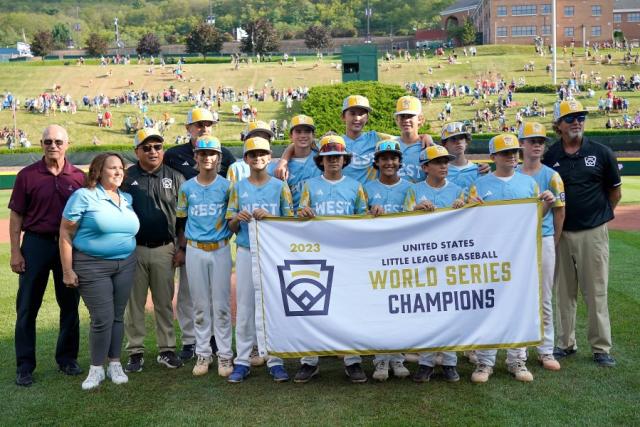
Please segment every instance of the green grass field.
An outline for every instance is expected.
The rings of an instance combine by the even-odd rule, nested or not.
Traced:
[[[168,68],[155,67],[153,74],[148,74],[148,65],[137,65],[100,67],[96,65],[74,66],[22,63],[0,64],[0,90],[13,92],[22,100],[52,89],[56,85],[61,85],[61,94],[70,93],[78,103],[85,94],[92,96],[101,93],[114,96],[128,90],[128,80],[135,82],[132,88],[156,93],[172,85],[185,94],[191,89],[195,92],[202,88],[230,86],[241,92],[251,88],[260,90],[268,80],[278,89],[301,86],[329,85],[341,81],[341,72],[331,65],[340,61],[328,58],[316,66],[314,60],[299,60],[296,66],[271,63],[244,65],[237,71],[229,64],[190,64],[186,66],[186,80],[182,82],[174,80]],[[527,84],[551,83],[551,78],[545,71],[545,67],[551,60],[549,56],[543,58],[533,55],[533,46],[479,46],[477,58],[459,56],[459,63],[451,65],[441,58],[429,58],[411,62],[399,61],[392,64],[379,62],[379,80],[384,83],[403,84],[414,81],[464,83],[473,87],[477,78],[503,77],[507,82],[524,76]],[[133,106],[114,109],[114,127],[110,129],[98,128],[96,124],[96,113],[80,109],[76,115],[58,113],[56,117],[45,117],[20,111],[18,115],[18,127],[26,130],[32,141],[37,141],[43,128],[51,122],[58,122],[69,129],[72,141],[77,144],[90,144],[95,135],[104,144],[131,144],[132,136],[124,134],[124,120],[126,116],[138,112]],[[589,75],[592,71],[599,73],[604,82],[607,76],[623,74],[629,77],[638,67],[618,64],[623,53],[613,52],[615,62],[611,65],[598,64],[586,60],[578,48],[575,69]],[[183,126],[186,113],[192,106],[188,103],[151,105],[149,115],[157,120],[166,111],[176,118],[176,125],[166,131],[169,142],[185,132]],[[237,141],[244,124],[231,114],[231,103],[223,103],[221,110],[221,123],[214,133],[224,141]],[[291,115],[285,111],[284,103],[266,102],[256,103],[261,120],[289,120]],[[552,117],[553,94],[516,94],[514,100],[521,108],[535,97],[547,107],[548,117],[538,119],[548,125]],[[470,97],[453,99],[453,120],[472,119],[478,106],[470,106]],[[436,120],[437,115],[443,108],[445,101],[441,99],[425,106],[425,116],[434,133],[439,133],[442,123]],[[569,58],[560,54],[558,60],[558,82],[566,81],[570,75]],[[587,129],[603,129],[607,117],[600,114],[592,114],[587,122]],[[626,92],[622,95],[629,98],[631,114],[640,108],[640,92]],[[10,111],[0,111],[0,127],[13,125]],[[598,90],[594,99],[580,99],[588,107],[596,107],[598,98],[606,92]],[[532,60],[536,67],[534,72],[523,72],[523,65]],[[509,108],[506,120],[513,125],[516,108]],[[498,96],[490,96],[487,101],[496,101]],[[612,114],[613,118],[621,119],[622,114]],[[111,77],[105,77],[109,69],[113,72]],[[426,72],[430,66],[434,74]],[[293,114],[300,107],[295,104]],[[375,123],[370,123],[370,127],[375,129]]]
[[[636,259],[631,254],[640,251],[640,232],[611,232],[611,267],[609,297],[614,343],[613,353],[619,362],[615,369],[597,368],[591,360],[586,341],[584,305],[580,304],[578,312],[578,333],[580,349],[577,356],[563,362],[562,371],[555,373],[544,371],[532,361],[528,364],[536,379],[530,384],[518,383],[507,375],[501,352],[496,372],[488,384],[477,386],[468,382],[472,369],[463,357],[459,362],[460,383],[449,384],[437,378],[422,386],[407,380],[391,380],[381,384],[370,382],[363,385],[351,385],[345,379],[341,362],[333,358],[322,359],[320,378],[306,385],[272,383],[264,368],[255,369],[244,384],[229,385],[213,373],[196,379],[190,373],[192,364],[174,371],[162,369],[152,360],[156,351],[148,351],[144,372],[130,375],[130,384],[116,386],[107,381],[97,391],[83,392],[80,387],[83,377],[66,377],[57,372],[53,354],[57,331],[57,310],[51,285],[38,318],[38,366],[35,377],[36,383],[29,390],[14,386],[13,330],[15,318],[14,305],[18,279],[8,269],[8,245],[0,245],[0,343],[0,392],[2,396],[2,425],[185,425],[260,425],[516,425],[638,425],[640,421],[637,404],[640,399],[640,374],[636,368],[640,360],[637,325],[640,320],[640,292],[634,281],[640,272]],[[82,327],[80,362],[83,367],[88,367],[87,331],[88,327],[87,311],[81,302]],[[298,361],[288,360],[286,365],[291,374],[296,369]],[[154,348],[154,338],[151,333],[146,342],[148,348]],[[151,331],[154,324],[150,315],[146,324]],[[370,358],[366,358],[365,367],[371,373]],[[413,372],[417,365],[408,364]]]

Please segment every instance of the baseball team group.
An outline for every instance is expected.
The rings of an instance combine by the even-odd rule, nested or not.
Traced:
[[[487,151],[495,167],[470,161],[466,153],[472,134],[462,122],[446,123],[438,144],[418,132],[424,121],[421,101],[411,95],[398,98],[394,114],[399,137],[367,129],[371,107],[366,96],[350,95],[342,102],[343,135],[331,131],[316,139],[314,119],[301,114],[290,119],[289,135],[291,143],[277,160],[272,158],[273,131],[263,121],[251,122],[243,134],[243,157],[239,160],[211,134],[215,119],[209,109],[195,108],[188,112],[185,126],[191,140],[165,150],[163,135],[153,128],[143,128],[135,134],[133,148],[138,162],[129,166],[121,155],[110,151],[96,155],[86,173],[71,164],[65,155],[70,142],[66,129],[58,125],[47,126],[41,138],[43,158],[19,171],[10,200],[11,270],[19,275],[16,311],[15,339],[17,386],[32,386],[36,364],[36,320],[51,272],[61,316],[55,358],[64,375],[81,375],[84,370],[78,363],[80,324],[78,306],[81,297],[90,315],[88,375],[81,385],[84,390],[96,389],[106,377],[118,385],[128,382],[128,374],[142,372],[149,349],[145,349],[145,307],[150,290],[156,326],[157,363],[171,370],[190,362],[194,376],[203,376],[215,363],[218,374],[232,384],[247,380],[252,369],[266,364],[268,374],[278,383],[291,380],[281,358],[260,355],[257,346],[255,316],[256,304],[248,223],[275,216],[311,219],[316,216],[369,215],[373,216],[416,210],[431,211],[499,200],[538,198],[543,207],[542,238],[542,305],[543,341],[536,347],[537,361],[546,370],[559,371],[561,359],[576,355],[576,309],[579,292],[587,305],[587,339],[595,366],[615,367],[607,301],[609,250],[607,225],[621,196],[621,181],[615,154],[607,147],[583,136],[587,111],[574,99],[556,103],[553,127],[558,139],[552,144],[542,123],[524,121],[517,135],[506,133],[492,137]],[[459,381],[456,352],[427,352],[416,354],[375,354],[371,378],[381,382],[393,376],[427,383],[440,368],[444,381]],[[496,349],[464,352],[474,366],[471,382],[486,383],[494,372]],[[506,349],[506,369],[517,381],[530,382],[534,377],[527,367],[527,348]],[[357,384],[369,380],[360,355],[343,357],[346,378]],[[319,374],[319,357],[303,357],[292,382],[306,383]],[[172,303],[178,275],[176,314],[181,331],[181,349],[177,344]],[[231,306],[232,247],[235,251],[235,307]],[[404,362],[417,360],[418,368],[412,374]],[[121,364],[122,343],[129,358]],[[235,311],[235,329],[232,325],[232,307]]]

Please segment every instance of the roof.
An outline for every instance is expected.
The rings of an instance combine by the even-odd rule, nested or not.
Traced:
[[[613,10],[616,11],[621,11],[640,10],[640,1],[638,0],[614,0]]]
[[[453,4],[446,9],[440,12],[440,15],[446,15],[477,8],[482,1],[483,0],[458,0]],[[632,2],[635,0],[628,0]]]

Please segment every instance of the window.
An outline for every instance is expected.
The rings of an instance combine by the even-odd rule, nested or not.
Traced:
[[[507,37],[507,27],[503,27],[505,26],[501,27],[497,27],[496,34],[497,37]]]
[[[621,23],[622,21],[622,15],[620,14],[615,14],[613,15],[614,19],[614,23]]]
[[[564,15],[565,17],[569,17],[574,16],[574,12],[575,10],[574,6],[565,6],[564,9]]]
[[[592,26],[591,29],[591,36],[594,37],[600,37],[601,35],[601,26]]]
[[[541,34],[544,35],[551,35],[551,25],[545,25],[541,26]]]
[[[569,37],[573,37],[574,35],[574,27],[565,27],[564,30],[564,36]]]
[[[592,5],[591,10],[592,8],[592,16],[601,16],[602,12],[601,10],[601,6],[599,5]]]
[[[511,15],[514,16],[523,16],[536,15],[537,6],[535,5],[517,5],[511,7]]]
[[[551,4],[542,4],[541,7],[541,14],[544,15],[550,15],[552,12]]]
[[[507,16],[507,7],[505,6],[497,6],[497,16],[502,17]]]
[[[511,36],[513,37],[528,36],[532,36],[536,35],[536,26],[512,26],[511,29]]]
[[[627,17],[627,21],[630,22],[640,22],[640,13],[628,13]]]

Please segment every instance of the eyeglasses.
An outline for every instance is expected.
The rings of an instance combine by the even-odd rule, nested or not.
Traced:
[[[150,152],[152,149],[156,151],[157,152],[161,151],[163,149],[163,145],[161,144],[147,144],[149,145],[144,145],[141,147],[140,148],[146,153]]]
[[[51,139],[45,139],[41,141],[43,142],[42,143],[47,146],[51,145],[54,143],[59,147],[63,145],[65,142],[64,140],[56,139],[55,140]]]
[[[586,120],[586,116],[584,115],[570,115],[562,118],[563,121],[568,124],[574,123],[576,120],[581,123],[585,121]]]

